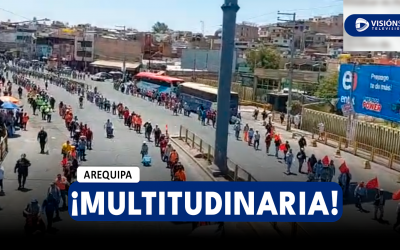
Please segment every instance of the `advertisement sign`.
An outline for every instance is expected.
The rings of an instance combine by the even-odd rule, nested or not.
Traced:
[[[394,66],[370,65],[359,65],[355,66],[351,64],[343,64],[340,68],[340,72],[338,82],[338,95],[339,99],[338,104],[338,108],[341,108],[345,104],[352,102],[354,112],[395,122],[400,122],[400,67]],[[352,83],[352,76],[354,73],[353,79]]]

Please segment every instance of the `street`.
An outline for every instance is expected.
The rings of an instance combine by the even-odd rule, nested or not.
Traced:
[[[96,82],[86,79],[85,83],[98,88],[98,91],[102,93],[112,101],[121,102],[132,110],[142,114],[144,121],[149,121],[162,127],[167,124],[171,135],[178,135],[180,125],[184,126],[202,138],[207,143],[214,145],[215,139],[215,130],[210,126],[202,126],[194,113],[191,117],[185,117],[181,115],[178,117],[173,116],[171,111],[167,111],[164,107],[159,107],[154,104],[142,99],[126,95],[114,90],[112,82]],[[252,174],[259,181],[305,181],[307,176],[302,174],[294,175],[288,175],[284,174],[286,167],[281,160],[272,156],[268,156],[265,152],[265,146],[261,145],[262,151],[256,151],[243,142],[235,140],[232,129],[228,136],[229,140],[228,145],[228,158]],[[362,181],[367,181],[377,176],[380,181],[380,185],[387,193],[387,200],[385,208],[385,218],[389,224],[394,222],[396,214],[397,201],[391,201],[391,193],[400,189],[400,185],[396,181],[398,173],[381,166],[371,163],[372,171],[364,170],[364,161],[357,157],[343,152],[340,159],[334,157],[335,149],[319,144],[317,148],[307,147],[306,151],[309,155],[315,153],[318,159],[327,155],[334,160],[337,168],[345,160],[353,175],[352,181],[354,190],[355,183]],[[392,226],[372,220],[374,214],[368,213],[362,213],[358,212],[354,205],[354,199],[350,198],[345,204],[344,209],[344,215],[338,222],[327,225],[326,223],[301,223],[301,227],[307,231],[310,235],[317,234],[321,232],[331,232],[340,230],[345,234],[351,235],[354,231],[368,233],[373,233],[377,228],[388,237],[399,235],[392,230]],[[266,133],[260,122],[253,121],[249,112],[246,114],[242,114],[244,123],[248,123],[252,127],[263,135]],[[295,155],[299,150],[297,140],[291,140],[291,134],[282,130],[278,125],[278,131],[284,139],[289,141]],[[372,202],[375,194],[371,189],[368,196],[368,201],[365,201],[364,207],[373,212]],[[336,175],[333,180],[336,181],[340,171],[336,171]],[[306,167],[302,170],[306,172]]]
[[[26,103],[26,97],[24,101],[26,111],[28,111],[31,118],[28,124],[28,131],[19,131],[16,137],[8,139],[10,151],[3,164],[5,168],[5,178],[4,182],[5,196],[0,197],[0,222],[0,233],[11,232],[23,233],[23,228],[25,221],[22,215],[23,210],[33,197],[37,199],[42,203],[50,183],[55,180],[56,175],[61,172],[61,145],[70,138],[63,121],[56,111],[53,116],[52,123],[43,122],[40,116],[33,116],[32,111]],[[141,145],[144,139],[144,135],[136,135],[134,131],[129,131],[118,118],[98,109],[95,105],[88,102],[84,102],[84,109],[80,110],[78,106],[78,96],[70,94],[61,88],[50,85],[49,92],[57,101],[57,106],[60,101],[71,105],[78,120],[88,124],[94,133],[93,150],[87,153],[87,161],[81,165],[86,166],[142,166],[140,152]],[[171,234],[189,235],[193,227],[188,223],[156,222],[89,222],[79,223],[71,219],[67,212],[62,212],[60,217],[64,220],[53,225],[61,233],[57,234],[63,236],[67,234],[79,234],[83,237],[89,234],[100,235],[113,233],[121,235],[142,235],[167,236]],[[160,158],[159,149],[150,144],[149,152],[153,160],[152,167],[141,167],[141,181],[170,181],[169,170]],[[26,186],[27,192],[17,191],[17,177],[14,173],[15,163],[23,152],[32,163]],[[188,181],[210,181],[209,177],[200,169],[195,167],[190,158],[181,153],[180,158],[185,168]],[[227,237],[244,233],[248,236],[255,235],[254,230],[245,223],[227,223],[226,229]],[[39,155],[39,146],[37,142],[37,134],[41,127],[45,128],[49,138],[48,145],[49,155]],[[103,126],[108,119],[112,119],[115,129],[115,139],[106,139]],[[34,81],[44,87],[44,83],[36,79]]]

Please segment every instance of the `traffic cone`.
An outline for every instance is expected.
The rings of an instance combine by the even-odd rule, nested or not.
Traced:
[[[168,132],[168,125],[166,125],[165,129],[166,133],[165,131],[166,137],[169,137]]]

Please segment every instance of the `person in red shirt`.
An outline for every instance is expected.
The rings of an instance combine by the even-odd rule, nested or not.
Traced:
[[[93,133],[90,128],[87,128],[86,133],[87,146],[87,150],[92,150],[92,143],[93,137]]]
[[[168,141],[166,140],[164,135],[163,134],[160,138],[160,150],[161,158],[164,162],[164,155],[166,150],[167,144],[168,146]]]
[[[125,109],[123,116],[124,116],[124,125],[126,126],[128,123],[128,119],[130,115],[129,109]]]
[[[87,129],[87,124],[86,124],[82,126],[81,131],[81,135],[86,137],[87,131],[88,127]]]

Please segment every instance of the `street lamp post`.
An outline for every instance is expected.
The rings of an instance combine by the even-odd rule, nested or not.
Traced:
[[[228,138],[229,126],[229,122],[231,118],[230,103],[232,72],[233,59],[235,48],[234,42],[235,38],[236,22],[236,16],[239,9],[238,0],[225,0],[221,8],[223,12],[222,39],[220,59],[218,90],[217,111],[218,112],[217,119],[214,159],[214,163],[218,168],[220,174],[225,175],[228,173],[227,160]]]

